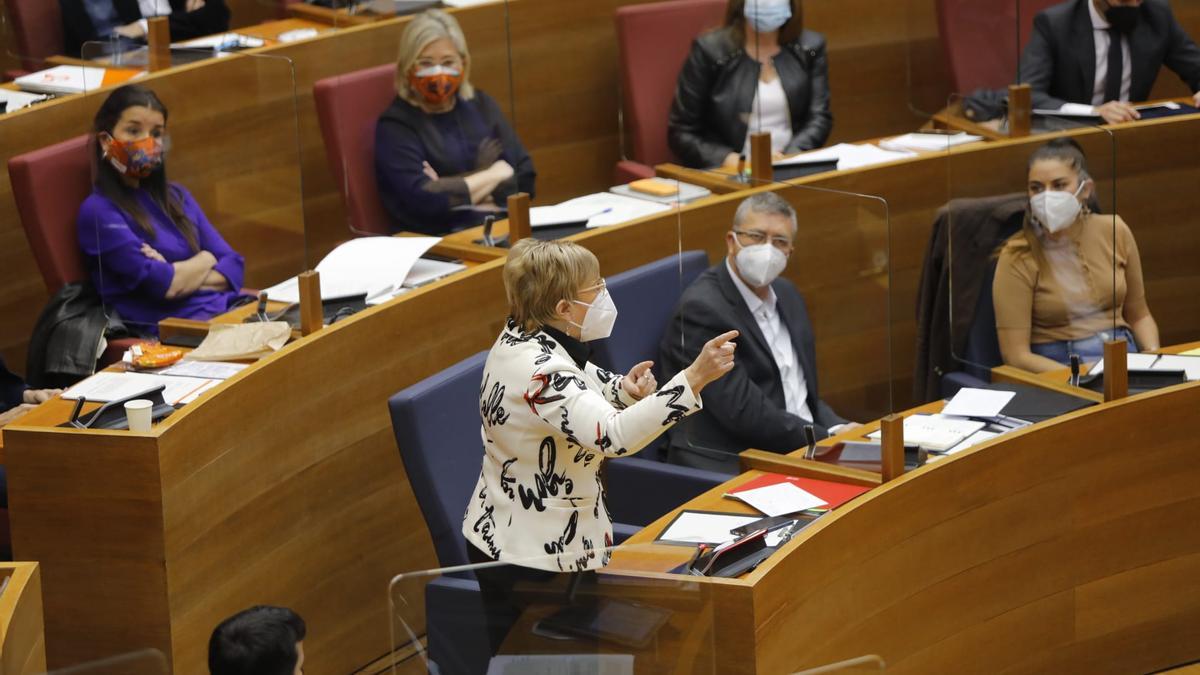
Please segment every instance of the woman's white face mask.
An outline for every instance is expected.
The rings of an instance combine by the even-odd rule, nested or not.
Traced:
[[[1036,221],[1044,228],[1047,233],[1054,234],[1068,227],[1077,220],[1082,207],[1078,197],[1087,181],[1081,181],[1075,192],[1071,193],[1065,191],[1047,190],[1033,196],[1030,200],[1031,213]]]
[[[600,339],[605,339],[611,335],[618,313],[614,302],[606,289],[601,289],[592,302],[588,303],[578,300],[572,300],[571,302],[589,307],[581,324],[570,322],[580,329],[580,340],[584,342]]]

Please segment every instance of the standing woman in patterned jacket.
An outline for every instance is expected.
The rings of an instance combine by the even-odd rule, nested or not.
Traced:
[[[733,368],[736,330],[710,340],[693,363],[659,389],[648,361],[637,364],[623,377],[588,363],[589,341],[608,337],[618,314],[600,276],[598,260],[590,251],[572,242],[525,239],[512,246],[503,273],[511,313],[485,364],[480,403],[484,452],[481,474],[466,511],[462,528],[472,563],[501,561],[509,564],[477,569],[494,653],[521,607],[511,591],[518,582],[552,582],[558,574],[596,570],[608,563],[613,525],[604,500],[600,471],[604,459],[632,455],[685,416],[701,408],[700,390]]]

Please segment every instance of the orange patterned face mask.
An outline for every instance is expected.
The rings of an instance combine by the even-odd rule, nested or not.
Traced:
[[[435,106],[443,104],[455,96],[463,80],[462,72],[455,68],[438,65],[411,71],[408,79],[411,87],[428,103]]]
[[[132,178],[146,178],[163,163],[163,144],[161,140],[151,136],[134,141],[120,141],[115,138],[111,139],[104,153],[106,159],[121,173]]]

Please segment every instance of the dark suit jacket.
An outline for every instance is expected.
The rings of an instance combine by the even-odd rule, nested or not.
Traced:
[[[185,12],[186,0],[169,0],[173,11],[169,18],[171,39],[178,41],[219,33],[228,30],[230,14],[224,0],[206,0],[204,7],[192,12]],[[81,0],[58,0],[61,8],[64,36],[64,49],[68,55],[79,56],[84,42],[103,40],[109,38],[98,34]],[[112,0],[122,26],[143,18],[137,0]]]
[[[28,389],[23,379],[9,370],[3,360],[0,358],[0,412],[6,411],[23,403],[24,392]]]
[[[1071,0],[1044,10],[1035,17],[1033,31],[1021,58],[1020,79],[1032,86],[1034,108],[1057,109],[1065,102],[1091,104],[1096,66],[1095,45],[1088,3],[1092,0]],[[1145,0],[1140,9],[1140,18],[1135,29],[1128,35],[1132,65],[1130,99],[1135,102],[1147,100],[1161,66],[1165,65],[1179,75],[1193,93],[1200,90],[1200,49],[1185,32],[1173,15],[1167,0]]]
[[[806,445],[802,429],[807,422],[787,411],[782,383],[770,349],[723,260],[703,273],[684,292],[659,347],[664,377],[671,377],[691,364],[707,340],[727,331],[738,329],[736,364],[732,371],[703,389],[702,410],[683,420],[671,430],[669,439],[672,461],[682,454],[701,455],[736,472],[737,454],[749,447],[782,453],[791,452]],[[802,296],[789,280],[779,279],[772,283],[781,317],[788,330],[807,384],[807,399],[819,437],[826,435],[828,427],[846,422],[819,398],[813,329]],[[716,464],[682,461],[687,464],[720,470]]]
[[[741,152],[746,138],[752,104],[756,95],[761,65],[746,53],[744,46],[735,42],[729,29],[719,29],[696,38],[678,79],[677,88],[668,123],[668,143],[673,153],[687,166],[706,168],[719,165],[730,152]],[[773,61],[787,97],[793,136],[784,152],[792,153],[822,146],[830,134],[832,123],[825,40],[821,34],[804,30],[798,38],[784,45]]]

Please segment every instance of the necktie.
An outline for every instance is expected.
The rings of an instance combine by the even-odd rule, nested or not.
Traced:
[[[1105,103],[1116,100],[1120,100],[1122,79],[1123,79],[1123,66],[1121,33],[1114,27],[1108,29],[1110,40],[1108,55],[1108,62],[1104,98]]]

